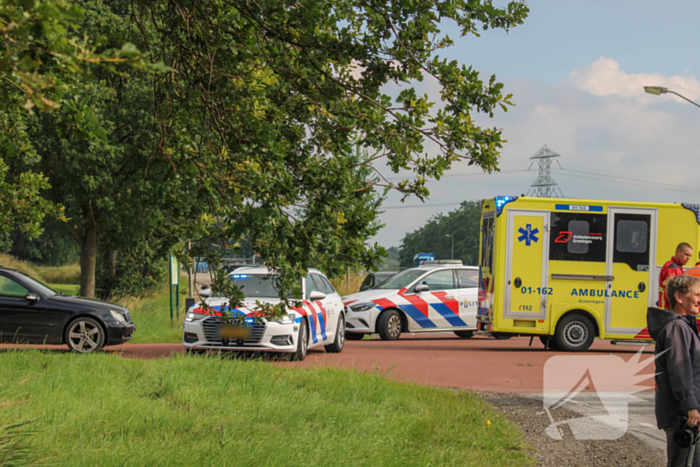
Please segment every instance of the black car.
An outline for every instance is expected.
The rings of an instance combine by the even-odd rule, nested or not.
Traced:
[[[383,282],[397,273],[396,271],[380,271],[376,272],[370,272],[364,279],[361,285],[360,291],[364,291],[373,288]]]
[[[24,343],[66,344],[71,350],[83,353],[96,351],[107,345],[117,345],[130,340],[135,328],[127,309],[105,302],[57,293],[47,286],[15,270],[0,268],[0,342]]]

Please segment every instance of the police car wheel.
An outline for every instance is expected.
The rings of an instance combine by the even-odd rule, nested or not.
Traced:
[[[399,338],[401,334],[401,318],[399,314],[396,310],[389,310],[381,314],[377,323],[378,332],[382,340],[395,340]]]
[[[454,334],[461,338],[468,339],[473,337],[474,333],[473,331],[454,331]]]
[[[566,351],[585,351],[591,346],[595,338],[595,329],[590,319],[583,315],[579,314],[570,314],[562,319],[558,324],[555,333],[555,340],[560,349]]]
[[[341,313],[338,319],[335,338],[333,343],[325,346],[325,350],[330,353],[339,353],[343,350],[345,338],[345,322],[343,314]]]
[[[308,347],[308,334],[306,321],[307,320],[303,319],[300,324],[297,339],[297,347],[296,351],[292,355],[292,361],[303,361],[307,355]]]
[[[365,334],[350,332],[346,332],[345,337],[346,340],[354,341],[358,341],[363,339],[365,335]]]

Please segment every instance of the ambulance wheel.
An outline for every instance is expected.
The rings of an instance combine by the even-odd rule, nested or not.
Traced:
[[[291,361],[303,361],[307,355],[308,345],[308,334],[306,321],[307,320],[303,319],[299,328],[297,342],[297,347],[296,351],[292,355]]]
[[[466,339],[472,338],[474,334],[474,332],[472,331],[454,331],[454,334],[461,338]]]
[[[388,310],[381,314],[377,323],[378,332],[382,340],[395,340],[399,338],[401,334],[401,318],[399,314],[396,310]]]
[[[551,350],[560,350],[560,349],[557,344],[554,336],[539,336],[539,339],[543,345],[547,348]],[[548,339],[549,340],[549,344],[547,344]]]
[[[345,339],[345,321],[344,317],[342,313],[340,313],[337,324],[334,342],[331,344],[325,346],[326,352],[333,353],[339,353],[343,350]]]
[[[358,341],[363,339],[365,335],[365,334],[360,333],[348,332],[346,331],[345,335],[345,339],[347,340],[354,341]]]
[[[581,314],[575,313],[568,315],[561,319],[556,328],[555,335],[555,342],[561,350],[568,351],[585,351],[591,346],[595,338],[595,327],[589,318]]]

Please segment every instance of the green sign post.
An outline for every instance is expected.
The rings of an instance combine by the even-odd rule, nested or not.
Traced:
[[[179,319],[179,263],[177,259],[174,255],[170,254],[169,257],[169,273],[170,295],[170,317],[172,322],[173,316],[173,306],[175,303],[175,312],[178,319]],[[175,290],[175,300],[173,300],[173,290]]]

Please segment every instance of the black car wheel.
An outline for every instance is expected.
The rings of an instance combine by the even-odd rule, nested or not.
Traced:
[[[307,355],[308,345],[308,335],[306,321],[307,320],[303,319],[300,324],[297,339],[297,347],[296,351],[292,355],[292,361],[303,361]]]
[[[64,339],[70,350],[81,353],[95,352],[101,349],[105,343],[105,333],[101,325],[94,319],[87,317],[81,317],[70,322],[66,329]]]
[[[325,351],[332,353],[338,353],[342,351],[344,346],[345,336],[345,321],[344,317],[342,313],[340,313],[337,324],[335,338],[333,343],[325,346]]]
[[[377,323],[377,330],[382,340],[395,340],[399,338],[401,334],[401,318],[399,314],[396,310],[388,310],[381,314]]]

